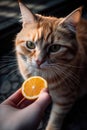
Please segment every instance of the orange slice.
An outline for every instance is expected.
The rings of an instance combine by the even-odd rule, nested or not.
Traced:
[[[30,100],[37,99],[38,98],[40,93],[43,88],[47,88],[47,81],[41,77],[39,76],[35,76],[31,77],[24,81],[23,85],[22,86],[22,93],[25,98]]]

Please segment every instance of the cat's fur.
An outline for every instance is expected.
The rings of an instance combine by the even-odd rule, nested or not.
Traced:
[[[48,124],[46,128],[46,130],[60,130],[63,122],[63,120],[66,114],[70,109],[78,96],[81,88],[83,88],[84,76],[84,74],[86,70],[86,63],[85,59],[86,55],[85,48],[85,43],[83,44],[82,45],[83,41],[82,42],[79,35],[80,33],[79,26],[78,26],[81,18],[81,14],[82,10],[83,9],[79,8],[66,17],[64,18],[46,17],[41,15],[35,14],[32,13],[25,5],[20,2],[19,3],[19,4],[22,16],[23,23],[23,27],[21,31],[17,34],[15,45],[19,68],[21,73],[25,80],[26,79],[35,75],[41,76],[47,80],[48,81],[48,85],[50,96],[51,94],[53,104]],[[78,32],[77,33],[77,28],[78,28]],[[32,48],[34,49],[30,49],[30,47]]]

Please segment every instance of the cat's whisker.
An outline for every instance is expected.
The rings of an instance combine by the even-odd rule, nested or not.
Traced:
[[[16,60],[18,59],[14,56],[4,56],[6,57],[2,57],[0,60],[4,61],[5,60],[10,60],[8,61],[13,60],[11,61]]]
[[[61,79],[62,79],[60,83],[59,82],[60,86],[63,81],[66,87],[67,85],[68,87],[67,81],[66,83],[65,78],[67,77],[63,78],[65,76],[61,74],[64,74],[62,72],[64,71],[60,72],[60,75],[59,72],[60,71],[61,71],[58,67],[56,72],[56,69],[54,69],[52,70],[56,73],[56,77],[55,75],[56,79],[59,75],[60,78]],[[67,75],[66,74],[66,76],[67,76]]]
[[[65,76],[65,78],[67,78],[68,81],[68,76],[69,78],[72,82],[73,85],[70,86],[74,86],[75,84],[74,83],[76,83],[78,87],[78,84],[79,84],[79,78],[77,78],[77,75],[75,74],[73,72],[74,76],[71,74],[70,70],[68,74],[66,74],[66,71],[64,71],[65,70],[64,67],[62,67],[58,65],[56,67],[53,68],[56,68],[57,71],[56,72],[58,71],[58,74],[57,75],[63,74],[63,78]],[[60,70],[60,74],[59,74],[59,70]],[[53,66],[53,65],[52,65]],[[78,80],[77,79],[78,79]],[[78,81],[78,82],[77,82]]]
[[[17,60],[13,59],[7,59],[1,60],[0,58],[0,63],[1,65],[5,64],[16,63],[17,65]]]
[[[59,63],[55,64],[58,65],[68,67],[74,68],[81,69],[81,68],[84,69],[84,66],[77,66],[69,64]]]
[[[69,72],[67,75],[67,79],[69,83],[70,80],[70,87],[73,87],[74,89],[74,87],[79,85],[79,80],[73,75]],[[65,71],[64,74],[66,75]]]
[[[13,49],[7,54],[10,55],[15,52],[16,52],[16,48]]]
[[[70,68],[68,72],[67,70],[68,73],[66,74],[66,72],[65,73],[67,76],[68,74],[68,77],[72,79],[72,80],[78,84],[79,82],[79,76],[74,72],[73,72]],[[60,66],[60,68],[61,68],[61,67]],[[65,66],[65,68],[66,68],[66,67]]]
[[[60,65],[62,68],[62,66],[74,68],[81,69],[81,68],[84,69],[84,66],[77,66],[70,64],[58,63],[57,62],[56,65]],[[56,64],[53,63],[49,64],[52,66],[53,64],[53,66]]]
[[[56,68],[60,68],[60,70],[65,70],[65,73],[66,71],[66,67],[67,66],[60,66],[60,64],[58,64],[57,63]],[[69,71],[67,71],[68,72],[74,73],[72,74],[78,79],[79,78],[77,74],[76,75],[73,71],[72,72],[70,68]],[[64,74],[68,75],[66,73]]]
[[[2,61],[2,65],[0,67],[0,71],[2,72],[6,72],[11,69],[17,68],[18,64],[17,66],[17,62],[13,62],[7,61],[3,63]]]
[[[1,64],[2,63],[6,63],[5,62],[7,63],[15,61],[16,63],[16,60],[12,58],[13,59],[2,59],[4,60],[0,59]]]
[[[8,63],[10,64],[5,64],[0,66],[0,69],[7,67],[9,68],[14,66],[18,66],[17,65],[16,63]]]
[[[72,76],[74,80],[75,82],[75,80],[79,82],[79,76],[71,70],[69,70],[69,75],[71,78]]]
[[[7,72],[8,73],[12,70],[10,69],[15,69],[16,67],[17,66],[13,67],[9,69],[10,68],[5,68],[1,69],[1,73]]]
[[[79,79],[75,73],[73,73],[71,74],[72,71],[68,70],[70,71],[66,74],[66,70],[64,73],[63,68],[62,70],[60,66],[61,74],[62,72],[65,76],[66,79],[67,77],[67,80],[71,80],[73,85],[76,85],[73,83],[76,83],[77,87],[79,83]],[[59,65],[58,67],[55,68],[58,69]],[[71,84],[70,86],[72,86]],[[68,79],[68,78],[69,78],[70,79]]]
[[[77,79],[78,77],[79,76],[72,71],[70,71],[72,70],[68,68],[69,71],[65,71],[67,70],[64,71],[68,73],[65,73],[66,75],[72,73]],[[64,67],[66,70],[66,67],[57,66],[59,67],[61,67],[59,68],[64,70]]]
[[[7,78],[15,73],[15,75],[19,74],[19,71],[16,67],[16,69],[10,72],[6,77]]]
[[[14,66],[11,68],[4,68],[0,70],[0,73],[7,72],[12,71],[10,70],[14,69],[18,67]]]
[[[16,60],[0,60],[1,64],[6,63],[14,63],[12,62],[17,63]]]

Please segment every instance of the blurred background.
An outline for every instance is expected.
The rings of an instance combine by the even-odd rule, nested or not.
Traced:
[[[21,85],[23,81],[23,80],[18,69],[15,54],[15,50],[14,43],[16,34],[20,31],[21,27],[21,23],[19,22],[20,16],[20,11],[18,5],[18,1],[16,0],[0,0],[0,103],[17,90]],[[67,15],[72,11],[80,6],[83,6],[83,17],[86,18],[87,18],[87,1],[85,0],[21,0],[25,3],[26,3],[29,8],[35,13],[39,13],[46,16],[50,16],[63,17]],[[77,101],[75,105],[71,111],[67,116],[67,120],[65,120],[65,123],[63,127],[63,130],[87,130],[87,106],[85,105],[87,100],[87,96],[85,97],[84,97],[78,101]],[[43,122],[47,122],[45,121],[48,117],[48,113],[49,113],[47,110],[44,120],[41,125],[40,124],[39,130],[43,130],[45,126]]]

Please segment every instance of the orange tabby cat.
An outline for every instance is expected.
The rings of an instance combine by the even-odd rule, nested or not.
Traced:
[[[41,16],[43,15],[33,14],[23,3],[19,2],[20,9],[22,14],[23,26],[21,30],[18,34],[16,38],[16,43],[15,43],[18,62],[19,68],[21,73],[25,80],[26,79],[35,75],[41,76],[47,80],[49,85],[49,92],[52,98],[53,104],[50,117],[47,125],[46,130],[60,130],[63,122],[63,120],[66,114],[70,109],[75,101],[79,93],[80,88],[84,87],[83,86],[83,81],[84,77],[83,72],[85,62],[85,53],[83,45],[79,42],[79,38],[78,34],[76,35],[77,26],[80,20],[82,9],[80,8],[77,9],[70,14],[64,18],[49,17]],[[78,37],[78,40],[75,38]]]

